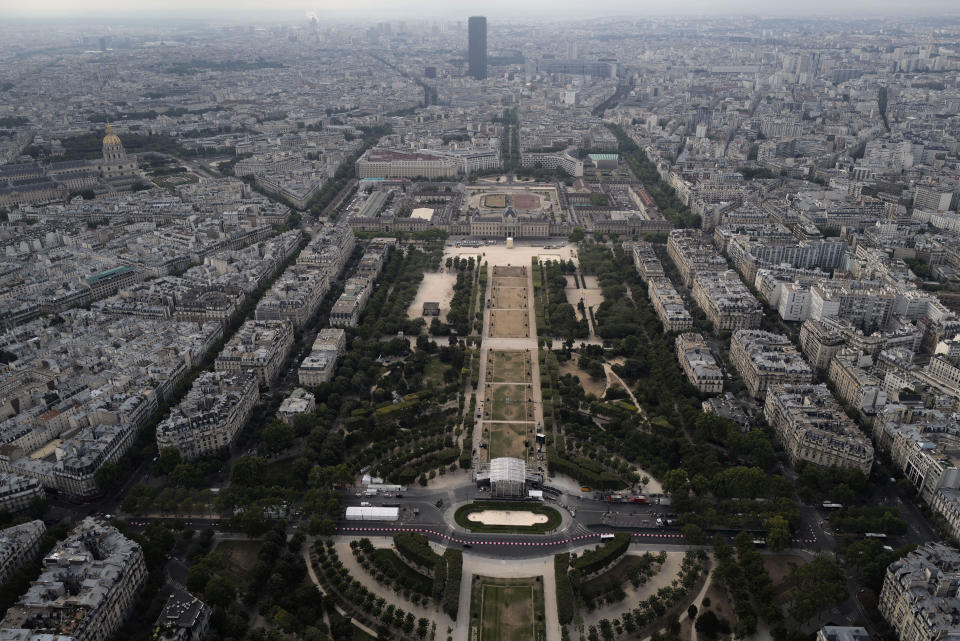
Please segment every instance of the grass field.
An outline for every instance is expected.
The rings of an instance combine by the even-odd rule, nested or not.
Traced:
[[[498,286],[492,290],[492,307],[498,309],[527,309],[527,291],[526,287],[506,287]]]
[[[441,361],[438,357],[434,356],[425,364],[423,375],[423,382],[426,387],[442,387],[446,384],[444,380],[444,375],[447,370],[450,369],[450,365]]]
[[[487,380],[491,382],[518,383],[531,383],[531,357],[529,353],[520,351],[499,351],[491,350],[488,355],[487,372]]]
[[[486,406],[484,419],[497,421],[532,421],[534,417],[531,386],[522,384],[500,384],[496,385],[488,385],[486,391]]]
[[[263,544],[262,541],[229,540],[220,542],[214,550],[222,555],[226,562],[224,574],[233,581],[241,592],[246,589],[249,582],[250,573],[258,559],[258,554]]]
[[[476,576],[473,580],[471,599],[471,641],[545,641],[543,582],[541,577],[518,579],[507,579]]]
[[[532,443],[534,439],[533,429],[534,423],[530,423],[486,423],[489,429],[488,444],[488,455],[490,459],[501,457],[512,457],[526,459],[528,448],[523,444],[526,438]]]
[[[528,314],[526,309],[493,309],[490,313],[490,333],[491,337],[500,338],[526,338],[529,334],[529,327]]]

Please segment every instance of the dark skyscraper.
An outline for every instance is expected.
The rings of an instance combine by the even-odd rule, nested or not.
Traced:
[[[469,75],[478,80],[487,79],[487,24],[486,17],[479,16],[469,17],[468,23],[469,39]]]

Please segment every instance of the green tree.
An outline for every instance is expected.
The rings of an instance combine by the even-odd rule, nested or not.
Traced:
[[[791,569],[786,578],[786,583],[793,587],[789,609],[790,615],[799,622],[805,623],[828,608],[840,603],[847,598],[846,580],[840,567],[835,561],[823,556],[818,556],[809,563],[797,566]]]
[[[665,492],[676,497],[684,497],[688,494],[690,487],[690,481],[686,470],[679,468],[668,471],[664,476],[662,486]]]
[[[697,524],[689,523],[683,526],[683,535],[685,540],[692,545],[702,545],[706,543],[706,536],[702,529]]]
[[[169,474],[174,470],[181,461],[181,456],[179,452],[176,448],[164,448],[160,453],[158,459],[158,464],[160,468],[164,473]]]
[[[294,443],[294,432],[292,427],[282,420],[274,419],[262,430],[260,441],[262,446],[267,453],[277,453],[287,449]]]
[[[220,575],[215,575],[208,580],[204,589],[204,600],[209,604],[215,606],[225,607],[235,600],[236,596],[236,588],[230,580]]]
[[[729,634],[731,630],[729,622],[725,619],[719,618],[714,611],[708,609],[702,613],[696,621],[695,628],[700,635],[707,639],[717,639],[722,634]]]
[[[237,459],[231,471],[231,483],[242,486],[255,486],[262,483],[266,469],[266,460],[261,457],[250,455],[244,455]]]
[[[783,549],[788,546],[791,540],[791,532],[789,522],[780,515],[776,515],[767,520],[766,526],[767,528],[767,544],[771,550],[778,551]]]

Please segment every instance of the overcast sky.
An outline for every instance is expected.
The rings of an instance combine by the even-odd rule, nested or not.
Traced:
[[[277,20],[288,20],[314,12],[321,18],[409,19],[456,18],[477,14],[504,19],[511,17],[579,18],[618,15],[692,15],[701,14],[824,15],[861,16],[878,15],[960,15],[960,3],[956,0],[915,0],[906,4],[901,0],[710,0],[604,0],[596,4],[579,0],[335,0],[29,0],[0,0],[0,16],[56,18],[78,17],[95,18],[111,16],[120,19],[140,15],[187,18],[191,17],[273,15]]]

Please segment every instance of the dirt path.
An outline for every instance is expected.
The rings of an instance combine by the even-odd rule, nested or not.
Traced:
[[[613,371],[611,365],[605,363],[602,365],[607,376],[608,384],[608,388],[610,385],[610,381],[613,380],[621,386],[622,386],[629,396],[639,413],[644,414],[644,410],[639,404],[635,396],[630,388],[622,379],[622,378]]]

